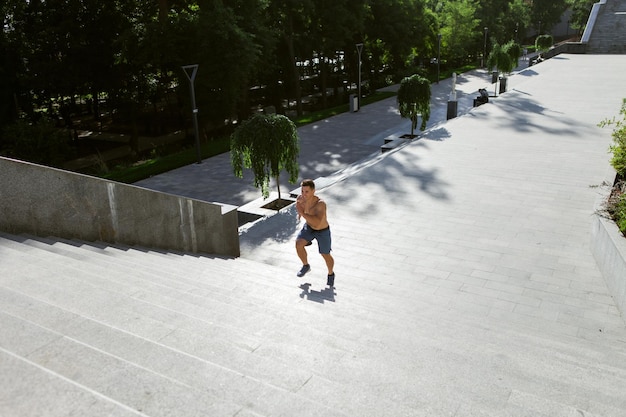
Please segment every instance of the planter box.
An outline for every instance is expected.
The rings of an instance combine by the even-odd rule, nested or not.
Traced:
[[[281,199],[287,204],[279,210],[271,208],[272,203],[278,200],[278,192],[271,192],[269,197],[267,199],[259,198],[242,206],[238,207],[237,211],[238,219],[238,224],[241,232],[242,225],[248,227],[253,223],[261,219],[273,216],[281,210],[285,209],[295,202],[295,199],[284,193],[281,193]]]

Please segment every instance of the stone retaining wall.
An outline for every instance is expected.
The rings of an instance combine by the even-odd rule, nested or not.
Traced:
[[[592,252],[601,271],[609,289],[623,318],[626,318],[626,240],[619,230],[614,222],[595,214],[592,227]]]
[[[40,236],[54,236],[62,238],[104,242],[197,253],[206,253],[230,256],[239,256],[239,244],[237,211],[235,206],[224,206],[176,196],[61,170],[0,157],[0,230],[15,234],[25,233]]]
[[[623,319],[626,321],[626,240],[615,223],[603,216],[602,212],[604,203],[607,199],[611,190],[609,186],[607,194],[599,197],[596,203],[596,214],[594,214],[592,222],[591,251],[621,314]],[[615,171],[611,170],[613,173],[608,176],[613,178],[604,182],[608,184],[613,184],[615,180]]]

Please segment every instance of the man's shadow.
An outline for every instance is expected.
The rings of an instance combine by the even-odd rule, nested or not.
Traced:
[[[328,287],[320,291],[312,290],[310,289],[311,285],[310,283],[306,283],[299,286],[300,289],[302,289],[302,292],[299,297],[307,300],[317,302],[322,304],[327,301],[331,302],[335,302],[335,294],[334,287]]]

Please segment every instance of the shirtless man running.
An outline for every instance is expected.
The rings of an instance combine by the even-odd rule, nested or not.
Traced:
[[[319,252],[325,261],[328,271],[327,285],[333,288],[335,275],[334,272],[334,260],[330,253],[331,251],[331,235],[326,210],[326,203],[321,199],[315,195],[315,185],[313,180],[306,179],[301,182],[301,192],[296,201],[296,208],[299,218],[303,218],[306,222],[296,238],[296,251],[303,265],[296,276],[301,277],[311,270],[308,260],[308,256],[305,247],[311,244],[313,240],[317,240]]]

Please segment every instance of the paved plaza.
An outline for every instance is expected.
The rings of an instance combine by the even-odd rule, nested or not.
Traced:
[[[410,121],[399,116],[396,97],[362,107],[358,112],[346,113],[298,128],[298,133],[300,140],[300,178],[316,178],[328,176],[380,153],[384,138],[397,132],[410,133]],[[202,163],[187,166],[138,182],[134,185],[211,202],[216,202],[241,206],[262,196],[260,191],[253,186],[253,177],[250,170],[246,170],[243,179],[234,176],[229,152],[202,161]],[[496,91],[494,85],[490,84],[491,76],[484,70],[477,70],[464,74],[460,74],[456,79],[456,87],[459,115],[466,113],[471,109],[479,88],[487,88],[492,96]],[[452,89],[452,79],[448,78],[432,85],[431,114],[427,130],[446,122],[447,117],[447,105]],[[289,184],[284,174],[281,183],[281,191],[287,192],[297,187],[297,184]],[[526,61],[520,61],[520,70],[528,65]],[[382,90],[397,90],[398,86],[394,85]],[[274,182],[271,189],[276,190]]]
[[[330,186],[318,192],[328,203],[337,276],[335,292],[326,291],[324,266],[313,245],[309,255],[313,270],[303,282],[302,296],[338,309],[345,299],[363,306],[363,318],[350,312],[348,323],[336,325],[330,317],[313,326],[320,329],[356,326],[366,333],[367,369],[353,369],[364,392],[399,400],[397,415],[554,415],[575,416],[574,407],[583,415],[614,416],[626,414],[626,397],[621,391],[626,369],[626,329],[589,250],[591,216],[612,172],[608,164],[610,131],[596,126],[599,121],[617,114],[625,94],[626,57],[619,56],[560,55],[528,69],[524,63],[509,80],[509,91],[483,106],[471,109],[479,87],[496,94],[488,73],[479,70],[457,77],[459,117],[446,121],[447,102],[451,88],[450,78],[433,86],[433,110],[428,129],[419,140],[383,156],[378,149],[387,135],[411,131],[409,121],[400,119],[393,98],[298,129],[302,141],[301,178],[313,177]],[[292,244],[299,228],[293,207],[245,231],[241,237],[242,257],[281,268],[280,280],[294,280],[299,266]],[[179,173],[196,175],[197,185],[187,192],[211,195],[207,199],[235,204],[258,197],[258,191],[246,186],[252,181],[235,179],[224,169],[210,192],[198,170],[212,170],[213,159],[196,166],[183,168]],[[486,403],[497,397],[512,409],[502,413],[484,410]],[[443,408],[418,414],[404,408],[407,402],[427,410],[432,397]],[[579,404],[556,413],[547,412],[545,406],[557,409],[563,404]],[[516,407],[537,407],[537,413],[518,414]],[[603,405],[589,391],[590,385],[600,398],[614,398]],[[597,379],[590,373],[578,373],[588,365],[597,370]],[[340,408],[342,403],[328,387],[330,400]],[[472,331],[457,327],[472,322]],[[235,191],[231,197],[221,186]]]
[[[420,138],[384,154],[379,151],[385,136],[408,131],[410,122],[399,117],[394,98],[300,128],[302,177],[312,177],[324,185],[317,192],[328,204],[336,277],[334,289],[326,286],[326,270],[315,243],[308,248],[312,271],[301,279],[293,240],[301,226],[292,207],[241,229],[241,257],[233,259],[0,234],[0,376],[0,416],[164,416],[519,417],[623,417],[626,413],[626,325],[590,251],[592,218],[613,174],[608,161],[612,129],[598,127],[598,121],[617,115],[626,92],[626,55],[560,55],[512,75],[508,91],[480,107],[471,108],[479,87],[494,91],[487,72],[479,70],[457,77],[459,117],[445,121],[451,80],[434,85],[431,122]],[[260,197],[250,177],[240,180],[232,175],[227,154],[139,182],[141,187],[239,206]],[[298,188],[285,182],[283,190]]]

